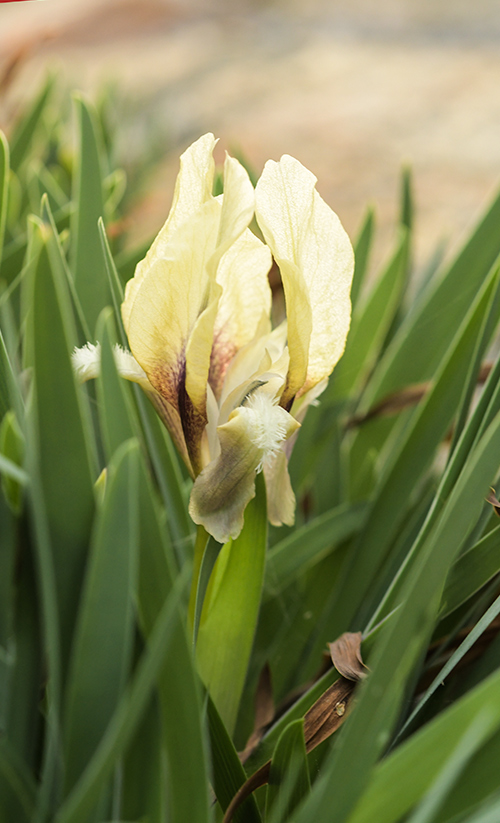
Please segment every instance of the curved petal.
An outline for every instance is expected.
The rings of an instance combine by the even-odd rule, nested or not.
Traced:
[[[281,271],[285,294],[288,324],[288,345],[290,353],[290,366],[285,391],[281,402],[286,408],[299,391],[306,391],[330,374],[343,352],[350,321],[350,301],[349,296],[354,264],[353,251],[348,237],[337,216],[322,199],[315,189],[316,177],[292,157],[284,155],[278,163],[268,160],[256,189],[256,216],[260,227]]]
[[[295,497],[292,487],[288,470],[288,460],[284,451],[281,449],[265,463],[263,469],[266,483],[267,511],[269,521],[274,526],[280,526],[284,524],[290,526],[294,525],[295,515]]]
[[[208,465],[196,479],[192,489],[189,510],[194,523],[200,524],[218,541],[223,543],[238,536],[243,526],[245,506],[255,496],[255,477],[265,461],[278,450],[280,443],[293,433],[299,425],[284,409],[274,403],[271,397],[264,392],[258,391],[249,399],[247,404],[235,410],[228,421],[217,429],[221,450],[219,457]]]

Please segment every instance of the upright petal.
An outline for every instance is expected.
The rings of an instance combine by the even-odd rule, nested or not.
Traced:
[[[168,256],[168,245],[180,226],[195,215],[204,204],[212,198],[214,171],[213,151],[217,141],[211,133],[201,137],[182,154],[180,160],[180,169],[176,182],[172,205],[167,219],[148,252],[145,259],[138,264],[134,276],[127,284],[124,302],[122,306],[122,314],[125,327],[127,330],[129,316],[137,290],[144,275],[148,273],[155,261]]]
[[[206,388],[209,377],[209,371],[218,356],[213,352],[214,326],[221,301],[223,306],[227,303],[224,292],[228,290],[228,281],[232,281],[234,273],[226,260],[234,260],[234,246],[242,251],[239,262],[245,268],[245,244],[241,247],[240,239],[243,233],[250,234],[247,227],[254,214],[254,190],[246,171],[236,159],[226,156],[224,171],[224,195],[216,200],[220,210],[219,222],[215,240],[215,248],[207,263],[207,271],[209,282],[208,304],[201,314],[191,333],[186,352],[186,389],[194,406],[200,413],[204,412],[206,401]],[[260,262],[255,253],[251,256],[251,262],[255,265]],[[265,248],[261,242],[260,247]]]
[[[124,322],[132,352],[157,390],[164,394],[172,405],[176,406],[179,386],[185,375],[185,352],[188,340],[199,316],[206,307],[210,285],[206,268],[206,264],[214,249],[221,208],[217,200],[211,199],[191,219],[182,225],[171,240],[163,256],[148,255],[148,268],[144,268],[132,301],[126,296],[122,309]]]
[[[209,264],[215,272],[220,259],[249,225],[254,215],[255,203],[255,192],[247,172],[241,164],[235,159],[226,154],[224,169],[224,178],[222,202],[222,209],[215,253]]]
[[[236,353],[253,340],[261,326],[262,318],[269,318],[271,307],[271,291],[268,279],[268,273],[272,262],[269,249],[247,228],[222,257],[217,272],[217,283],[221,285],[222,291],[215,323],[209,382],[219,398],[228,365]],[[267,332],[269,325],[264,323]]]
[[[299,391],[305,392],[330,374],[343,352],[350,321],[350,291],[354,262],[351,244],[337,216],[322,199],[315,189],[316,177],[292,157],[284,155],[279,163],[268,161],[256,188],[256,215],[259,225],[281,271],[285,294],[288,324],[288,344],[290,355],[290,366],[285,390],[281,402],[286,408]]]

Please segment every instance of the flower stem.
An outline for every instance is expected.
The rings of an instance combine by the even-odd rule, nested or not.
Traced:
[[[199,525],[197,529],[194,551],[193,568],[193,572],[189,603],[188,612],[188,628],[190,633],[192,633],[194,622],[198,584],[202,561],[209,537],[203,526]]]

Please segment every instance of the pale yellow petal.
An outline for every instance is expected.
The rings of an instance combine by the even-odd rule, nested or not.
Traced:
[[[256,216],[260,227],[281,271],[286,301],[288,325],[288,345],[290,353],[290,366],[285,393],[281,403],[286,406],[299,391],[306,391],[330,374],[343,352],[350,321],[350,291],[354,262],[351,244],[337,216],[315,190],[316,178],[295,159],[286,155],[278,162],[268,161],[256,188]]]
[[[235,410],[227,423],[217,428],[221,451],[219,457],[207,466],[196,479],[192,490],[189,509],[193,521],[206,529],[217,540],[222,543],[238,536],[243,526],[245,506],[255,496],[255,475],[265,461],[278,450],[280,443],[293,433],[299,424],[282,408],[274,404],[267,394],[256,392],[245,405]]]
[[[168,249],[171,240],[182,224],[191,219],[207,201],[211,200],[214,174],[213,150],[217,141],[212,134],[205,134],[188,148],[180,158],[180,170],[177,178],[173,200],[170,212],[166,222],[160,231],[148,252],[145,259],[138,264],[133,278],[127,283],[122,311],[123,320],[126,329],[136,293],[144,276],[148,273],[157,260],[169,256]]]
[[[168,247],[168,257],[150,257],[148,270],[143,274],[128,312],[123,315],[127,318],[126,329],[131,350],[153,384],[173,406],[177,407],[177,391],[185,373],[185,351],[189,338],[199,316],[206,306],[209,288],[206,263],[214,248],[220,214],[220,204],[214,200],[207,202],[197,213],[194,218],[182,225]]]
[[[224,169],[224,192],[221,199],[222,203],[222,209],[216,245],[216,251],[210,261],[209,266],[214,274],[221,258],[249,225],[254,215],[255,203],[255,192],[247,172],[241,164],[235,159],[226,154]]]
[[[203,312],[198,317],[189,338],[186,348],[186,373],[185,384],[186,390],[195,408],[203,412],[206,405],[206,395],[214,333],[214,324],[218,307],[220,290],[220,286],[215,297]]]
[[[236,353],[254,339],[263,321],[268,332],[271,303],[271,291],[268,280],[268,273],[272,262],[269,249],[247,228],[223,256],[220,262],[217,273],[217,282],[222,288],[215,325],[212,358],[210,373],[210,383],[217,397],[220,397],[227,368]]]
[[[295,497],[292,487],[288,470],[288,458],[281,448],[278,453],[265,462],[263,468],[266,484],[267,508],[268,519],[272,525],[277,526],[285,525],[293,526],[295,517]]]

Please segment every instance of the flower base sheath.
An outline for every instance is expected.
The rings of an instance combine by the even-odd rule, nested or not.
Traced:
[[[210,133],[197,140],[182,156],[172,207],[166,222],[126,287],[122,316],[131,352],[117,348],[114,355],[121,375],[142,385],[167,427],[194,481],[189,506],[191,518],[222,543],[237,537],[243,526],[244,509],[255,493],[255,473],[265,470],[269,518],[274,525],[293,523],[295,502],[287,467],[291,443],[309,404],[320,394],[343,352],[350,321],[350,289],[354,265],[351,244],[338,218],[315,191],[316,178],[296,160],[286,155],[278,162],[268,161],[254,191],[245,168],[234,158],[225,156],[223,195],[213,197],[215,137]],[[271,297],[268,275],[273,257],[279,267],[285,293],[287,320],[273,330],[270,323]],[[99,346],[88,345],[73,354],[75,369],[82,380],[97,376],[100,362]],[[265,243],[248,228],[255,215]]]

